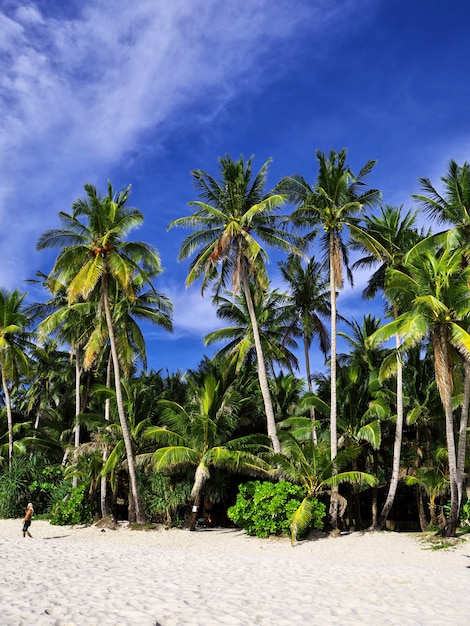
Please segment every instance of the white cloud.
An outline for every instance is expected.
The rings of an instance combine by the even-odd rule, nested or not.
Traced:
[[[141,0],[131,3],[126,0],[87,0],[76,15],[41,11],[41,5],[31,2],[0,16],[0,114],[3,120],[0,135],[0,157],[2,164],[2,182],[0,186],[0,217],[3,227],[1,244],[4,258],[10,259],[11,269],[0,269],[0,284],[15,286],[20,278],[27,275],[26,267],[39,233],[53,225],[58,210],[68,209],[72,200],[81,193],[86,180],[102,178],[128,155],[140,151],[149,135],[163,137],[180,123],[184,112],[190,111],[195,120],[211,118],[233,95],[241,90],[257,89],[266,79],[266,63],[272,62],[276,42],[295,40],[296,30],[307,24],[312,31],[321,31],[326,21],[333,18],[327,2],[295,2],[295,11],[289,1],[252,0],[248,3],[217,0],[175,0],[170,3]]]

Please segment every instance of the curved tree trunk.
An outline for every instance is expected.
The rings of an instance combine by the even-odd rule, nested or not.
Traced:
[[[12,466],[13,450],[13,424],[11,403],[11,399],[7,381],[4,368],[2,366],[2,382],[7,412],[8,436],[8,457],[9,469],[11,470]]]
[[[399,335],[396,335],[397,363],[397,377],[396,381],[397,387],[397,415],[393,455],[392,474],[389,487],[388,494],[380,515],[374,528],[376,530],[382,530],[385,524],[393,504],[398,486],[400,465],[401,449],[404,418],[403,409],[403,366],[399,350],[401,343]]]
[[[118,411],[126,452],[128,467],[130,487],[133,498],[135,510],[135,521],[140,524],[144,524],[146,519],[140,499],[135,468],[135,462],[133,449],[129,430],[123,404],[120,375],[120,369],[113,324],[107,290],[107,281],[103,279],[103,300],[110,343],[114,371],[116,398]],[[131,517],[133,511],[129,510]],[[130,502],[129,503],[129,509],[131,509]]]
[[[267,432],[272,442],[273,448],[276,453],[280,453],[280,444],[278,439],[275,419],[271,396],[269,388],[263,351],[260,338],[258,325],[251,296],[249,284],[245,275],[243,275],[243,286],[248,310],[252,327],[257,357],[258,375],[261,391],[264,403],[267,423]]]

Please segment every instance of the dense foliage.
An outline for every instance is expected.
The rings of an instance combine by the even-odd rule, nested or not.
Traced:
[[[245,484],[240,485],[235,505],[228,509],[227,514],[230,519],[246,531],[250,535],[255,535],[259,537],[268,537],[272,535],[290,535],[292,517],[301,504],[305,496],[305,489],[286,481],[281,481],[277,483],[255,481],[251,481]],[[311,499],[311,517],[310,526],[304,532],[314,528],[319,529],[323,528],[324,518],[326,512],[325,505],[315,499]]]
[[[24,292],[0,290],[0,517],[22,516],[26,502],[33,500],[36,514],[49,516],[56,523],[82,523],[108,515],[141,523],[147,520],[194,527],[201,517],[206,524],[228,524],[227,512],[251,533],[292,533],[316,526],[353,529],[405,524],[453,535],[460,523],[468,523],[468,415],[470,404],[470,272],[469,265],[470,165],[451,162],[438,190],[426,177],[420,180],[422,192],[413,198],[441,230],[437,234],[417,228],[417,212],[381,205],[381,194],[364,183],[375,165],[371,160],[354,176],[344,151],[318,155],[318,176],[312,185],[299,175],[287,176],[274,189],[265,190],[269,161],[256,174],[250,160],[219,159],[219,180],[201,170],[193,171],[198,198],[189,203],[194,212],[171,223],[191,229],[181,246],[180,260],[190,258],[187,285],[201,279],[203,290],[213,287],[213,303],[224,326],[208,334],[206,344],[221,344],[213,360],[202,355],[198,368],[185,373],[148,371],[143,321],[171,331],[172,303],[154,286],[162,270],[157,250],[150,244],[128,239],[132,231],[143,224],[143,214],[128,205],[130,187],[115,193],[110,183],[104,196],[87,183],[85,197],[74,202],[70,213],[60,212],[60,228],[48,230],[39,239],[38,248],[57,248],[57,256],[48,274],[38,272],[34,290],[44,289],[43,301],[32,303]],[[384,320],[370,315],[354,320],[340,307],[343,276],[351,278],[357,269],[371,271],[363,296],[385,302]],[[268,247],[286,255],[278,264],[286,287],[273,289],[268,274]],[[319,371],[310,371],[313,353],[325,363]],[[329,515],[325,517],[316,497],[328,498]],[[248,513],[253,498],[258,484],[260,504]],[[244,497],[233,505],[239,483]],[[307,372],[307,380],[296,375],[300,367]]]

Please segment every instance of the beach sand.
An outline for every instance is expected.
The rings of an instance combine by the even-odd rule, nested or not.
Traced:
[[[286,538],[261,539],[249,537],[239,529],[201,529],[194,532],[163,528],[147,531],[131,530],[121,523],[117,530],[88,527],[59,527],[34,519],[31,530],[34,539],[22,538],[21,520],[0,520],[0,624],[4,626],[53,624],[57,626],[74,625],[213,626],[386,625],[469,626],[470,620],[470,539],[452,548],[433,550],[415,534],[389,532],[344,534],[337,538],[323,537],[297,543],[293,548]]]

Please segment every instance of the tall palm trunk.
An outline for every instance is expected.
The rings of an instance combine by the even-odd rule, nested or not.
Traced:
[[[11,470],[12,466],[13,450],[13,424],[11,402],[10,391],[9,393],[8,382],[5,373],[4,367],[2,367],[2,382],[7,412],[8,438],[8,457],[9,469]]]
[[[311,377],[309,350],[308,339],[305,333],[303,336],[304,350],[307,381],[308,391],[313,394],[313,389]],[[312,425],[312,439],[315,445],[318,443],[317,432],[315,425]],[[312,405],[309,410],[312,423],[315,422],[315,410]]]
[[[465,359],[464,366],[465,372],[463,402],[462,402],[458,444],[457,467],[457,480],[458,496],[459,510],[462,503],[462,499],[464,484],[466,447],[467,439],[467,432],[470,396],[470,361]]]
[[[445,536],[450,537],[455,536],[457,526],[459,509],[458,492],[457,467],[454,432],[452,401],[452,373],[451,358],[449,354],[446,332],[443,327],[438,327],[436,330],[432,331],[431,336],[433,346],[435,363],[436,378],[445,413],[447,447],[449,471],[451,496],[450,510],[446,525],[443,532]]]
[[[331,460],[334,461],[337,455],[337,384],[336,361],[337,327],[336,329],[336,260],[334,240],[334,236],[331,232],[329,247],[330,283],[331,315],[331,345],[330,368],[331,389],[330,404],[330,448]],[[338,491],[338,486],[332,487],[332,494],[329,512],[331,525],[335,530],[338,525],[338,499],[334,496]],[[333,463],[333,474],[337,474],[337,468],[335,463]]]
[[[249,285],[247,278],[244,273],[243,278],[243,286],[248,310],[252,327],[257,357],[258,372],[258,376],[265,409],[267,424],[267,432],[272,442],[273,448],[276,453],[280,453],[280,443],[278,438],[272,401],[269,389],[265,363],[259,332],[258,324],[255,313]]]
[[[80,406],[80,381],[81,377],[80,358],[79,346],[76,346],[75,351],[75,415],[74,438],[74,464],[77,464],[77,454],[80,443],[80,424],[79,420]],[[78,476],[74,475],[72,479],[72,487],[75,488],[78,486]]]
[[[100,500],[102,517],[106,517],[111,513],[107,503],[107,475],[102,475],[100,479]],[[106,374],[106,385],[109,389],[111,386],[112,357],[111,352],[108,356]],[[110,399],[106,397],[105,404],[104,415],[105,421],[109,423],[110,417]],[[103,468],[107,460],[109,449],[108,445],[105,443],[103,450]]]
[[[134,502],[135,512],[135,516],[137,523],[142,524],[146,522],[146,519],[141,502],[137,482],[134,454],[129,430],[123,404],[120,374],[120,367],[115,338],[113,321],[108,297],[107,282],[104,276],[103,281],[103,301],[105,312],[113,364],[115,383],[116,398],[118,411],[126,452],[128,467],[130,486]]]
[[[398,486],[400,465],[402,439],[404,418],[403,403],[403,365],[399,350],[401,343],[400,337],[397,333],[395,336],[397,353],[397,375],[396,379],[397,391],[397,415],[393,453],[392,474],[387,497],[376,525],[374,529],[378,530],[382,530],[385,524],[393,504]],[[395,310],[395,317],[398,315]]]

